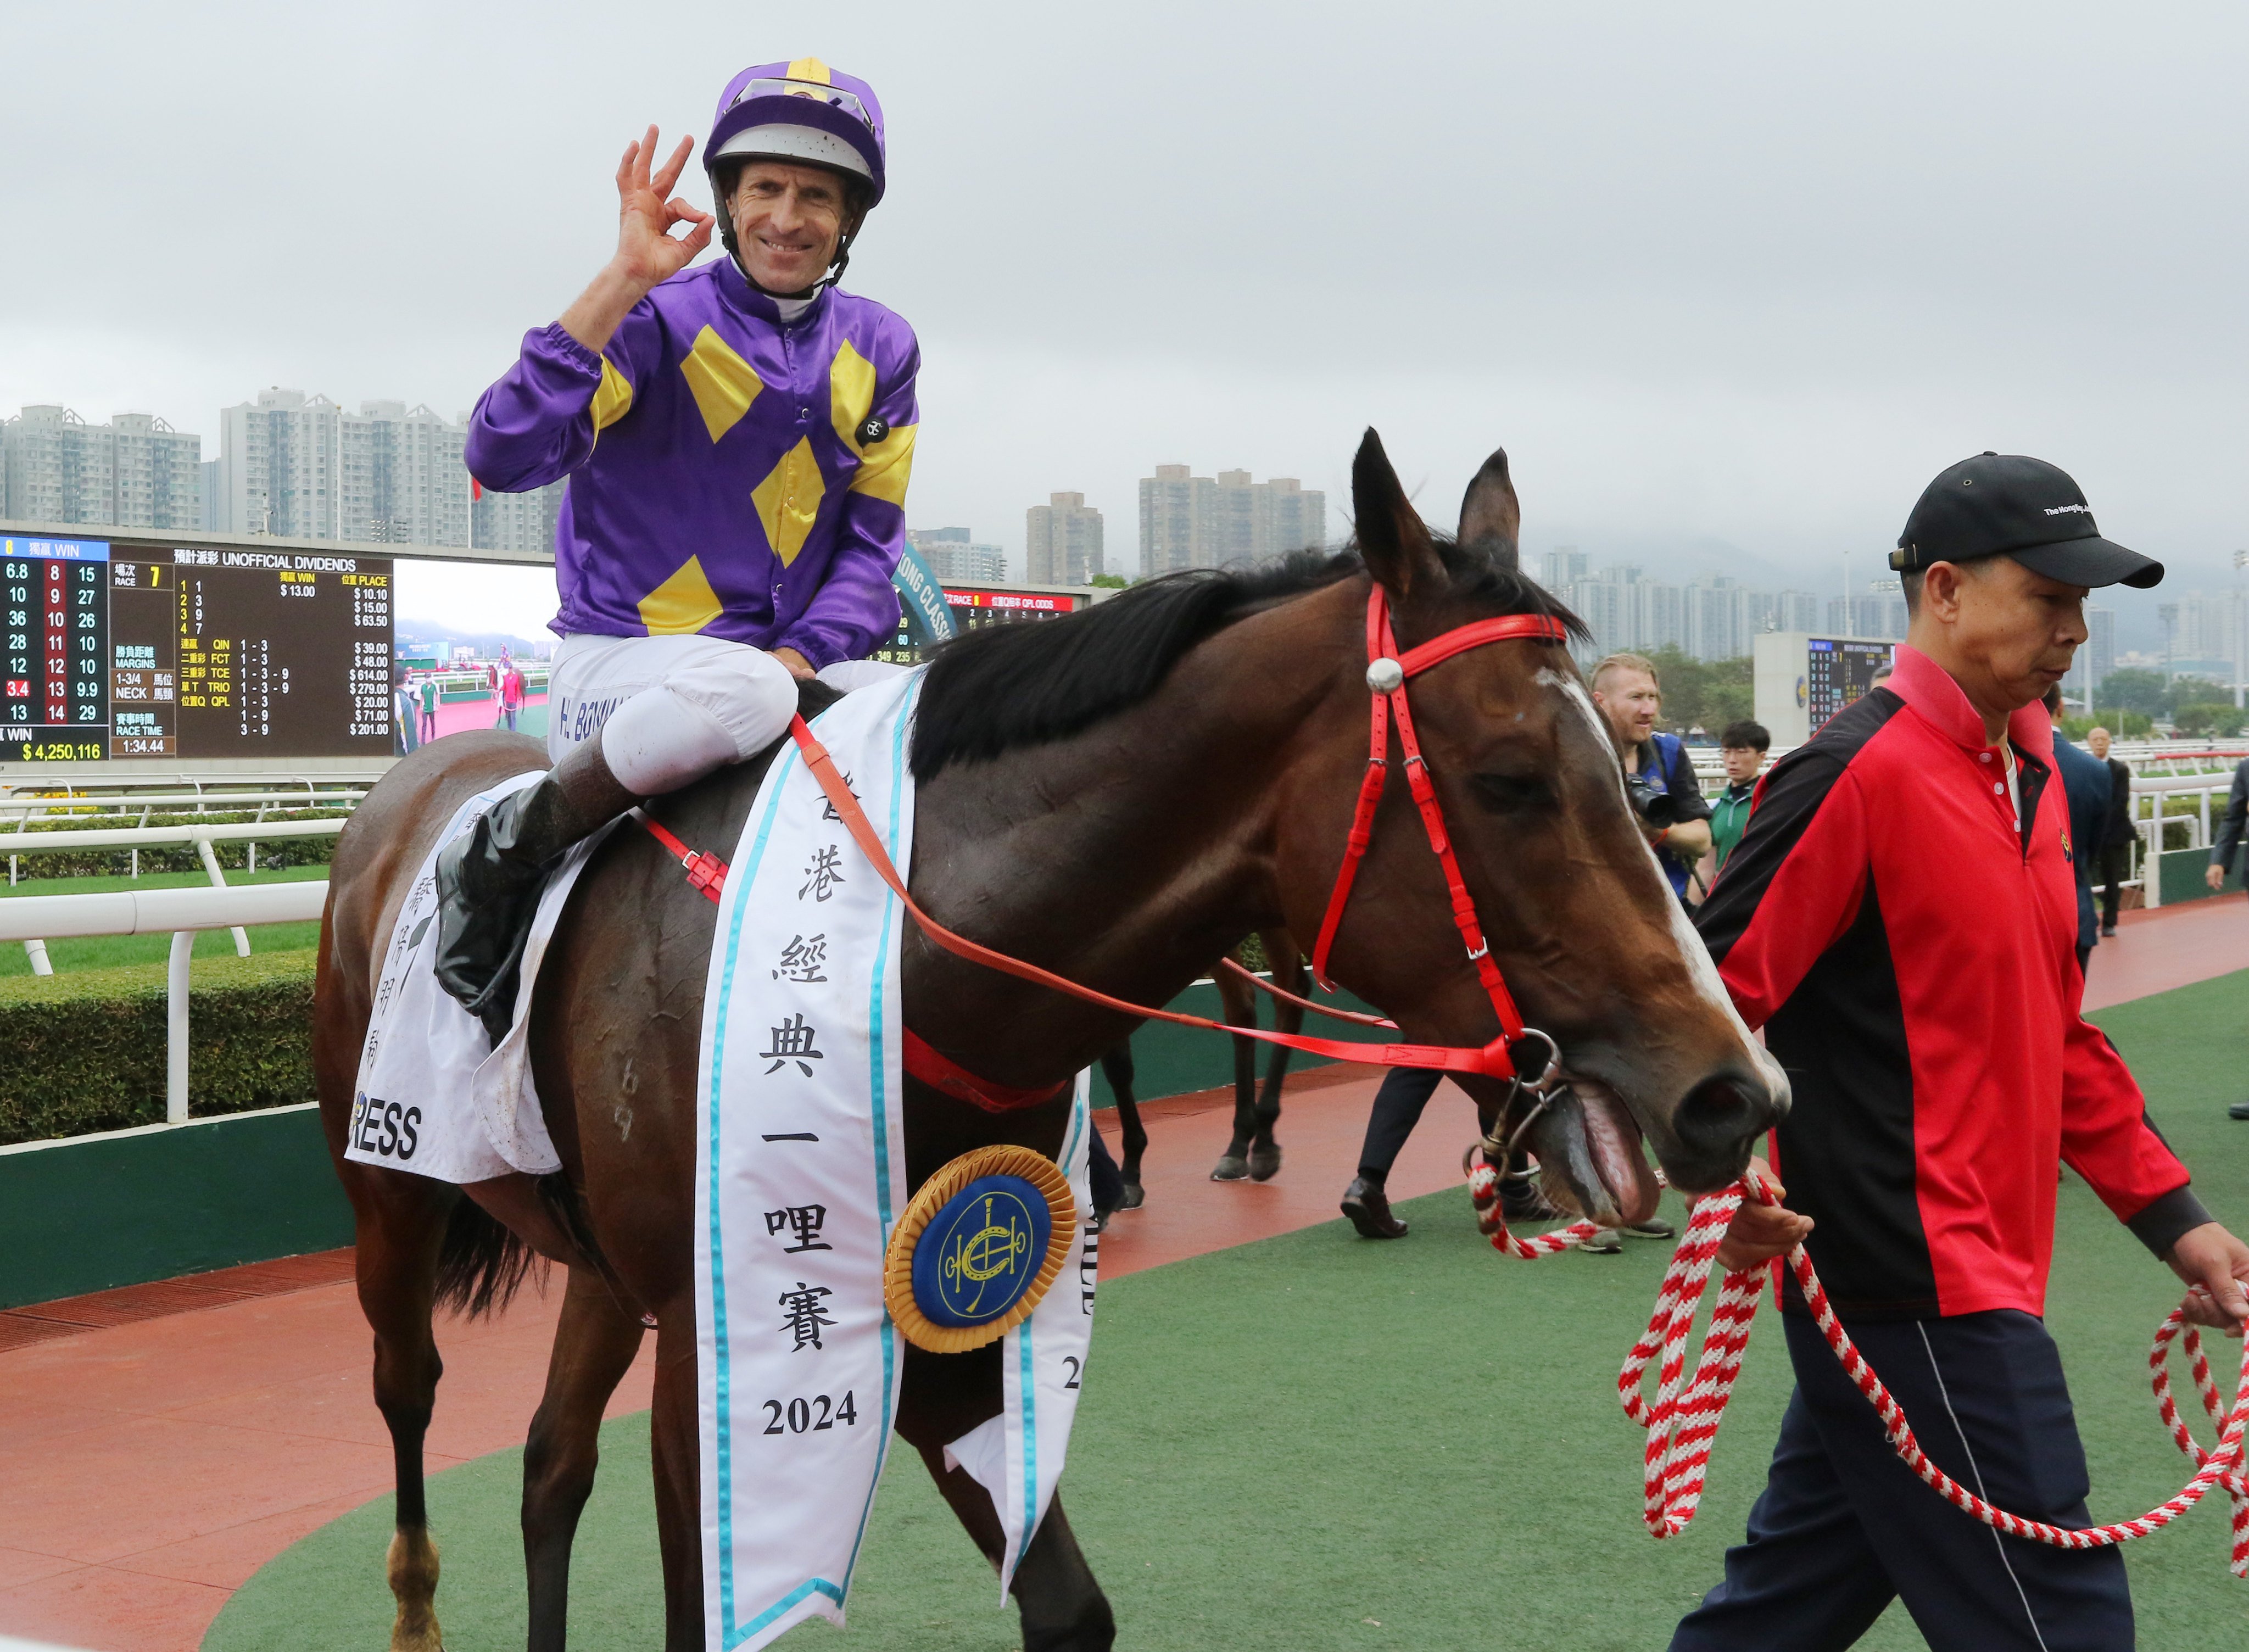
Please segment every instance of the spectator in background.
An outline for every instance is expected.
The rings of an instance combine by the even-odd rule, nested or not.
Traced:
[[[432,674],[423,681],[420,689],[421,722],[421,738],[425,742],[437,738],[437,710],[439,700],[439,687],[436,676]]]
[[[1631,802],[1675,896],[1686,902],[1692,870],[1710,848],[1709,810],[1680,739],[1654,728],[1662,704],[1660,685],[1654,663],[1637,654],[1616,653],[1601,659],[1592,674],[1592,699],[1604,712],[1620,755]]]
[[[2238,764],[2205,875],[2206,885],[2212,892],[2221,892],[2249,821],[2249,758]],[[2249,1099],[2231,1104],[2228,1110],[2231,1119],[2249,1121]]]
[[[519,667],[510,660],[506,668],[501,682],[501,696],[504,721],[511,733],[518,730],[518,718],[524,697],[525,681]]]
[[[1755,721],[1744,719],[1728,725],[1721,735],[1722,759],[1729,786],[1711,805],[1710,828],[1713,850],[1700,869],[1705,888],[1714,881],[1746,827],[1759,773],[1771,742],[1768,730]]]
[[[2137,834],[2132,819],[2131,771],[2127,764],[2110,754],[2111,735],[2105,727],[2096,726],[2089,730],[2085,742],[2093,757],[2105,763],[2110,776],[2110,803],[2107,826],[2093,869],[2101,890],[2101,934],[2106,938],[2115,935],[2123,884],[2129,872],[2129,850]]]
[[[2093,866],[2108,827],[2111,783],[2106,766],[2067,740],[2060,726],[2064,702],[2059,683],[2049,687],[2041,701],[2053,723],[2053,743],[2057,769],[2065,788],[2070,839],[2067,848],[2075,883],[2078,918],[2076,953],[2082,979],[2098,934],[2092,887]]]
[[[394,689],[393,719],[395,754],[403,756],[416,749],[420,742],[416,735],[413,694],[409,672],[402,668],[396,674]]]

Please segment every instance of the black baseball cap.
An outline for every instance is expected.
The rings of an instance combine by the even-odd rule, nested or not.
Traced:
[[[1913,509],[1889,564],[1895,571],[1916,571],[1939,561],[1958,563],[2005,554],[2035,573],[2067,584],[2094,588],[2121,583],[2136,588],[2153,587],[2163,578],[2164,565],[2101,537],[2080,489],[2067,473],[2042,459],[1988,451],[1946,468],[1929,484]]]

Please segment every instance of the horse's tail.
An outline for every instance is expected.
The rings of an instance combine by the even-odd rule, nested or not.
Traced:
[[[470,1197],[457,1198],[449,1216],[440,1253],[434,1305],[475,1318],[506,1308],[536,1265],[543,1269],[543,1258]]]

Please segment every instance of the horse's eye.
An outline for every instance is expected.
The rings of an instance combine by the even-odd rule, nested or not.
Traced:
[[[1554,795],[1544,776],[1535,774],[1478,773],[1472,782],[1480,802],[1492,813],[1519,813],[1551,807]]]

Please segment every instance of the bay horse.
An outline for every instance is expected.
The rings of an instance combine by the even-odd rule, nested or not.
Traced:
[[[1283,1154],[1276,1132],[1281,1112],[1281,1094],[1292,1053],[1285,1044],[1269,1044],[1262,1084],[1256,1071],[1257,1040],[1238,1035],[1233,1038],[1235,1111],[1232,1138],[1211,1172],[1211,1180],[1268,1180],[1280,1171]],[[1136,1070],[1130,1036],[1099,1056],[1099,1066],[1114,1096],[1121,1132],[1123,1194],[1117,1209],[1140,1208],[1145,1199],[1140,1173],[1149,1138],[1140,1117],[1134,1087]],[[1309,995],[1313,983],[1310,968],[1296,942],[1283,929],[1260,932],[1257,937],[1275,986],[1300,998]],[[1230,1027],[1258,1027],[1260,991],[1244,976],[1226,967],[1235,959],[1231,953],[1208,973],[1221,1001],[1220,1019]],[[1275,1029],[1293,1035],[1301,1029],[1305,1012],[1300,1005],[1276,997]]]
[[[1379,582],[1403,648],[1495,615],[1565,613],[1517,568],[1517,501],[1497,452],[1468,489],[1456,538],[1425,527],[1370,430],[1352,465],[1357,547],[1246,572],[1200,571],[1151,582],[1059,622],[976,631],[937,653],[922,689],[910,754],[918,788],[910,888],[935,921],[1136,1004],[1163,1004],[1253,931],[1318,932],[1368,763],[1368,614]],[[1457,654],[1414,681],[1413,718],[1465,884],[1526,1020],[1557,1040],[1565,1082],[1530,1119],[1530,1141],[1558,1200],[1609,1223],[1645,1219],[1659,1193],[1640,1141],[1689,1192],[1728,1184],[1787,1104],[1787,1082],[1743,1026],[1633,821],[1615,751],[1564,645],[1521,638]],[[593,1479],[601,1408],[640,1346],[643,1312],[657,1325],[651,1440],[670,1652],[703,1642],[692,1231],[697,1044],[716,909],[645,833],[621,829],[592,858],[549,948],[530,1010],[536,1084],[564,1169],[540,1184],[567,1242],[546,1242],[570,1265],[549,1377],[527,1443],[523,1518],[533,1649],[562,1648],[570,1538]],[[442,1366],[431,1333],[432,1302],[489,1307],[520,1279],[530,1253],[481,1208],[523,1208],[484,1183],[472,1201],[445,1184],[340,1158],[377,964],[405,891],[459,800],[539,759],[527,740],[487,733],[440,740],[396,765],[364,801],[337,843],[316,988],[314,1055],[324,1123],[357,1220],[358,1293],[375,1333],[374,1392],[395,1446],[395,1652],[437,1652],[437,1556],[427,1532],[421,1451]],[[1332,979],[1387,1013],[1414,1043],[1482,1048],[1499,1032],[1405,786],[1388,787],[1329,960]],[[910,928],[902,941],[905,1020],[947,1057],[997,1086],[1056,1086],[1128,1034],[1135,1018],[964,961]],[[906,1350],[898,1425],[982,1552],[998,1558],[1001,1531],[984,1490],[943,1463],[943,1448],[1001,1408],[998,1343],[958,1356]],[[1056,1497],[1013,1581],[1026,1649],[1087,1652],[1113,1644],[1114,1619]],[[971,1148],[1003,1142],[1060,1152],[1069,1098],[997,1115],[909,1082],[904,1125],[911,1185]],[[692,846],[732,854],[763,762],[728,769],[654,806],[666,827]],[[1505,1079],[1468,1074],[1462,1084],[1489,1110],[1513,1094]]]

